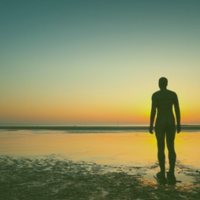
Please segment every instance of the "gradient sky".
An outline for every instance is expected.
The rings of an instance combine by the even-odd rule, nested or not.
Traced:
[[[152,93],[158,90],[158,79],[163,76],[167,77],[169,82],[168,89],[173,90],[178,94],[182,117],[182,124],[200,124],[200,11],[200,0],[86,0],[1,0],[0,5],[0,92],[1,96],[0,105],[0,124],[52,124],[56,125],[93,124],[148,124]]]

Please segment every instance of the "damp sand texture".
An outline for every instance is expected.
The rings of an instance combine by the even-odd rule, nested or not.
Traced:
[[[90,162],[75,162],[65,159],[59,159],[55,156],[34,157],[18,157],[0,156],[0,199],[11,200],[34,200],[52,200],[64,200],[99,199],[115,200],[130,199],[176,199],[198,199],[200,194],[199,181],[192,185],[187,187],[164,185],[159,185],[155,182],[147,181],[149,180],[143,178],[143,172],[142,167],[130,167],[102,165]],[[200,180],[200,172],[190,170],[189,173],[193,174],[196,178],[196,180]]]

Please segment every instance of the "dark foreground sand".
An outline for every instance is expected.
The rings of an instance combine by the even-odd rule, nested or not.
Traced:
[[[63,158],[61,159],[54,155],[38,157],[18,157],[0,156],[0,200],[7,200],[54,200],[98,200],[102,199],[115,200],[130,200],[134,199],[136,200],[163,199],[161,200],[171,199],[199,199],[200,195],[200,190],[199,186],[200,182],[200,171],[179,166],[179,172],[181,169],[184,173],[188,173],[195,178],[195,182],[187,186],[178,185],[174,186],[170,185],[160,185],[155,182],[148,181],[143,175],[145,172],[144,168],[140,167],[99,165],[94,163],[78,162],[74,162]]]

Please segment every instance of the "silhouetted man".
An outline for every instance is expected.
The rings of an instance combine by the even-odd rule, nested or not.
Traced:
[[[152,95],[152,103],[150,119],[150,124],[149,131],[152,135],[153,133],[153,126],[156,113],[157,113],[157,116],[155,126],[155,132],[157,141],[158,153],[158,158],[160,169],[161,171],[157,173],[157,177],[160,181],[165,182],[166,182],[165,171],[165,151],[164,153],[165,145],[165,136],[168,150],[169,166],[170,164],[169,171],[168,173],[167,171],[167,179],[171,182],[176,182],[176,179],[174,173],[176,159],[176,155],[174,145],[175,135],[176,131],[175,124],[175,120],[173,112],[173,105],[175,111],[177,126],[177,133],[179,133],[181,129],[180,120],[180,112],[178,100],[176,93],[166,89],[168,82],[169,81],[165,78],[163,77],[159,79],[159,84],[160,90],[156,92]]]

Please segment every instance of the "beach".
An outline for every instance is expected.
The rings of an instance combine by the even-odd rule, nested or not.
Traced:
[[[151,135],[146,132],[95,132],[76,132],[49,130],[0,130],[0,199],[103,199],[187,199],[198,199],[200,192],[200,168],[198,148],[198,143],[200,136],[200,132],[184,132],[177,135],[176,140],[177,163],[176,168],[176,178],[182,182],[175,185],[159,185],[153,177],[159,170],[156,154],[156,145],[155,136]]]
[[[0,103],[0,200],[200,200],[200,94],[199,90],[200,82],[200,21],[200,0],[82,0],[0,0],[0,92],[1,96]],[[167,144],[163,142],[164,130],[167,134]],[[174,129],[181,133],[174,138]],[[155,128],[157,133],[158,145],[155,134]],[[159,151],[159,162],[158,157],[157,146]],[[162,185],[161,180],[167,182]],[[173,143],[175,141],[175,153]],[[165,155],[163,151],[165,146]]]

